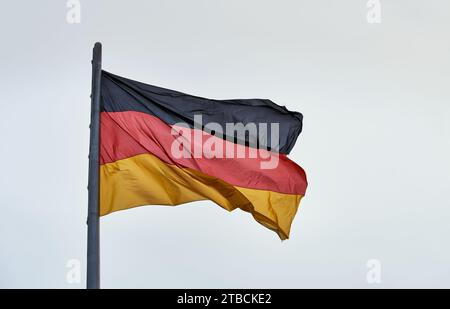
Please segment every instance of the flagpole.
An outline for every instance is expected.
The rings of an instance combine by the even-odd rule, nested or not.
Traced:
[[[87,248],[87,276],[86,285],[87,289],[100,289],[100,256],[99,203],[99,151],[100,129],[100,101],[101,79],[102,43],[96,42],[93,49],[92,70],[91,111],[90,134],[89,163],[88,198],[88,214],[87,223],[88,227]]]

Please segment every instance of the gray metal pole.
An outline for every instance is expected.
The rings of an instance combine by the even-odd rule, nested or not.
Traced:
[[[92,70],[91,114],[90,131],[89,166],[88,195],[88,217],[87,222],[88,228],[87,251],[87,289],[100,289],[100,241],[99,237],[100,233],[99,228],[99,156],[100,124],[100,105],[101,83],[101,73],[102,47],[101,43],[96,42],[93,49]]]

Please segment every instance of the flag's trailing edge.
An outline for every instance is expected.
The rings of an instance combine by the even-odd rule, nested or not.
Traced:
[[[138,82],[103,71],[101,79],[100,170],[100,214],[105,215],[116,211],[144,205],[176,205],[199,200],[211,200],[229,211],[239,208],[252,214],[259,223],[277,232],[281,239],[288,239],[291,224],[307,186],[306,175],[302,168],[286,157],[293,147],[302,127],[302,115],[277,105],[269,100],[257,99],[233,100],[215,100],[198,97]],[[230,123],[240,123],[244,125],[251,123],[279,123],[279,140],[273,148],[268,147],[272,145],[270,129],[263,139],[251,134],[241,138],[222,132],[218,134],[196,122],[196,115],[202,115],[202,123],[215,123],[223,127]],[[247,154],[257,149],[258,155],[254,157],[245,156],[233,158],[210,155],[194,155],[197,149],[211,149],[211,144]],[[190,156],[175,155],[173,147],[182,134],[184,145],[188,144]],[[262,169],[261,164],[276,158],[277,164],[275,168]]]

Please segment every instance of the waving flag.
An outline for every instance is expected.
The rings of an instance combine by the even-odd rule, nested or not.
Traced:
[[[287,155],[294,145],[302,129],[302,114],[290,111],[268,100],[258,99],[232,100],[215,100],[203,98],[138,82],[102,71],[101,77],[100,150],[100,215],[143,205],[177,205],[198,200],[210,200],[227,210],[231,211],[237,208],[252,214],[256,221],[277,233],[281,239],[288,239],[291,225],[307,186],[306,175],[302,168],[289,159]]]

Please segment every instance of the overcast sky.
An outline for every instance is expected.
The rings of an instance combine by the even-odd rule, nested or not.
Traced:
[[[449,2],[444,0],[423,1],[381,1],[381,23],[368,23],[366,1],[307,1],[215,0],[115,1],[81,0],[81,23],[67,23],[66,1],[12,1],[2,1],[0,23],[0,113],[1,168],[0,179],[0,288],[85,288],[87,188],[91,70],[90,62],[93,44],[97,41],[103,42],[103,68],[115,74],[152,84],[210,98],[266,98],[304,114],[304,129],[290,157],[307,171],[309,187],[291,230],[291,239],[281,242],[276,234],[257,224],[250,215],[239,210],[230,213],[206,200],[176,207],[148,206],[115,213],[101,219],[101,287],[183,288],[422,287],[450,287],[450,201],[450,79]],[[381,264],[381,284],[369,284],[367,280],[367,260],[376,259]],[[81,261],[81,282],[67,282],[67,262],[72,259]]]

